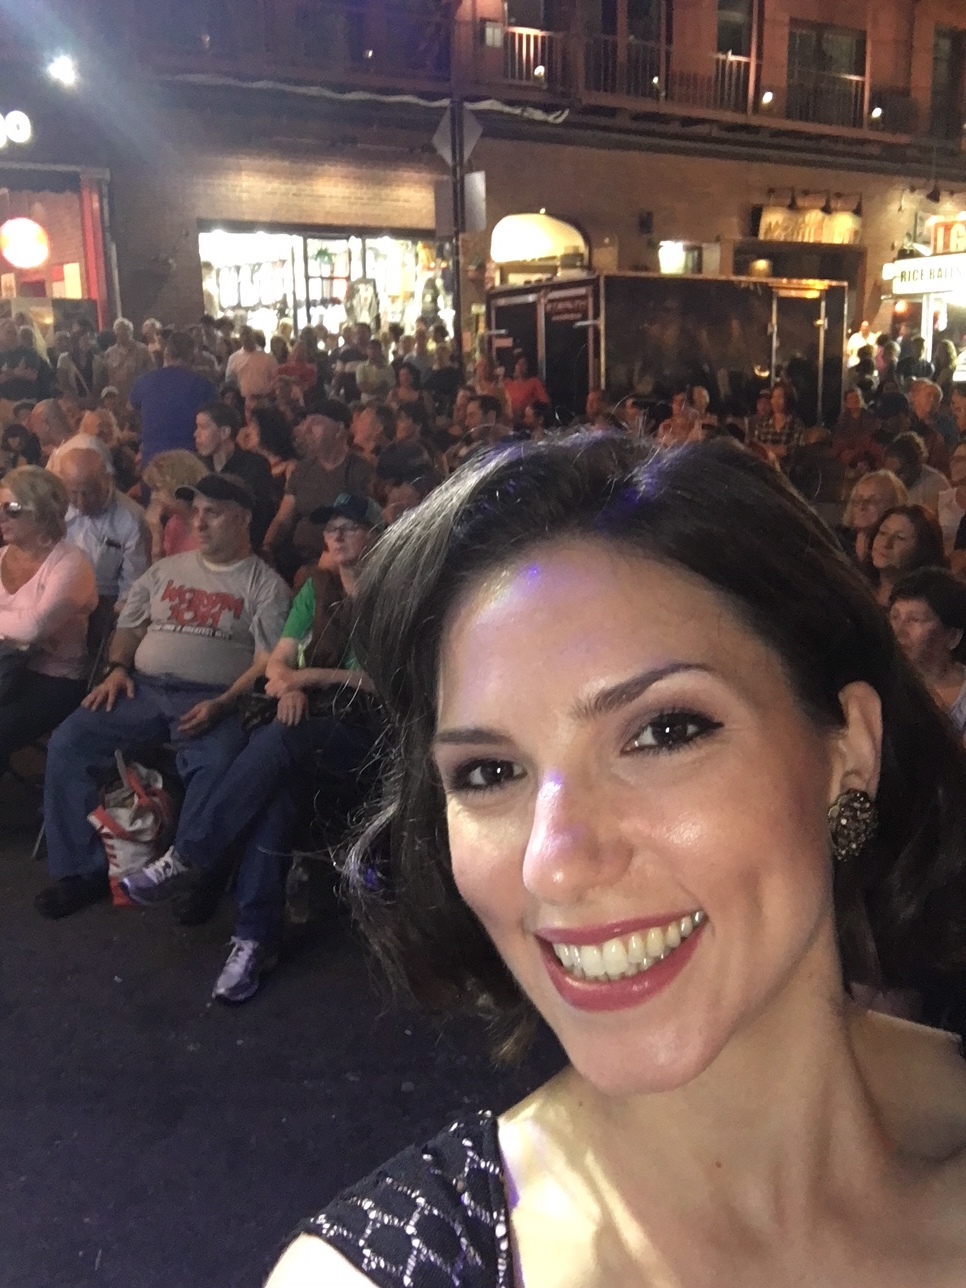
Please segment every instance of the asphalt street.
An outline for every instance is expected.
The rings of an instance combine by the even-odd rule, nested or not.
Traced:
[[[164,909],[151,912],[100,905],[57,923],[36,915],[30,901],[45,882],[43,865],[28,858],[37,823],[37,799],[9,778],[0,782],[0,1017],[3,1057],[0,1071],[0,1288],[257,1288],[294,1225],[399,1148],[432,1135],[455,1116],[481,1106],[500,1110],[519,1099],[555,1068],[558,1056],[545,1040],[524,1068],[498,1072],[489,1059],[484,1028],[469,1020],[440,1029],[425,1017],[388,1006],[344,917],[334,916],[283,963],[252,1002],[230,1010],[208,1000],[231,934],[231,901],[206,926],[184,929]]]

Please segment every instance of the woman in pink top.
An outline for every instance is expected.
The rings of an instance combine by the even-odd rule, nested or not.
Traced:
[[[54,729],[79,704],[85,689],[88,620],[98,601],[94,572],[85,553],[65,541],[65,518],[69,499],[59,478],[40,467],[26,466],[7,473],[0,488],[0,535],[4,543],[0,553],[0,645],[22,648],[27,652],[26,670],[17,677],[11,695],[0,701],[0,773],[4,772],[10,754]]]

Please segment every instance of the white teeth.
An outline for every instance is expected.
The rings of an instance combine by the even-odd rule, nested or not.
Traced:
[[[645,972],[676,949],[707,920],[707,915],[702,909],[668,924],[665,928],[652,927],[645,933],[633,933],[625,939],[613,938],[600,945],[570,945],[559,943],[553,944],[554,953],[566,971],[574,977],[613,981]]]
[[[604,968],[608,976],[614,979],[618,978],[627,973],[629,962],[629,953],[620,939],[613,939],[604,943],[602,951]]]

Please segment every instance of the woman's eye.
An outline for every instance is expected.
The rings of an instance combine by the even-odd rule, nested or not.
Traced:
[[[502,787],[516,781],[523,776],[522,767],[516,763],[508,760],[484,760],[473,762],[459,768],[452,777],[450,789],[458,791],[483,792]]]
[[[694,712],[664,712],[649,721],[633,736],[626,749],[632,751],[665,752],[678,750],[721,727],[720,723]]]

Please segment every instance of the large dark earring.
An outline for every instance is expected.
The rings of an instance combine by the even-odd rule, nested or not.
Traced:
[[[871,796],[863,790],[849,789],[839,795],[829,808],[828,817],[833,857],[837,861],[845,861],[856,857],[869,842],[877,829],[878,821],[877,809]]]

